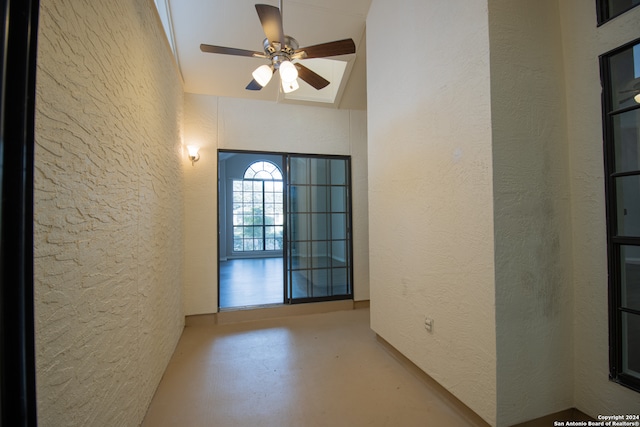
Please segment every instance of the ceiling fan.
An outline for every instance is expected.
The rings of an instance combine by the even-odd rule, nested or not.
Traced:
[[[355,53],[356,49],[352,39],[346,39],[300,48],[295,38],[285,35],[283,29],[282,0],[280,0],[279,7],[256,3],[255,7],[266,37],[263,42],[264,52],[260,52],[205,44],[200,44],[200,50],[203,52],[252,57],[270,60],[270,65],[265,64],[259,67],[252,73],[253,79],[246,87],[247,90],[260,90],[268,84],[275,72],[279,71],[283,92],[288,93],[300,88],[297,81],[298,77],[319,91],[331,83],[328,80],[298,62],[291,62],[308,58],[321,58]]]

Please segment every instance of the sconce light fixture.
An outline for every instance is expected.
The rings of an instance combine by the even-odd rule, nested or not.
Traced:
[[[199,146],[189,145],[187,147],[189,158],[191,161],[193,166],[195,162],[196,162],[200,159],[199,150]]]

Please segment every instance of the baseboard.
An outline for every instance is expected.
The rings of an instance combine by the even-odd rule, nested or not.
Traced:
[[[377,341],[396,359],[408,370],[415,375],[421,380],[437,395],[450,405],[454,411],[461,415],[466,419],[470,426],[479,427],[489,427],[489,424],[477,414],[425,372],[384,339],[376,334]]]
[[[221,311],[217,313],[185,316],[185,327],[202,326],[209,326],[219,324],[226,324],[260,320],[280,317],[315,314],[337,311],[369,308],[369,301],[338,300],[340,301],[333,301],[287,305],[276,305],[255,307]]]
[[[595,421],[595,419],[587,415],[575,408],[570,408],[565,410],[532,420],[522,423],[517,424],[511,427],[544,427],[553,426],[555,421],[563,422],[572,421]]]

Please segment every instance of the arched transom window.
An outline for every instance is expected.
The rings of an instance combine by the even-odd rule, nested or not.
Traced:
[[[268,161],[258,161],[251,164],[245,171],[243,180],[233,180],[233,250],[237,252],[282,250],[283,244],[283,189],[282,174],[277,165]]]
[[[244,179],[276,180],[282,181],[282,175],[278,167],[274,164],[268,161],[259,161],[251,164],[246,170],[244,174]]]

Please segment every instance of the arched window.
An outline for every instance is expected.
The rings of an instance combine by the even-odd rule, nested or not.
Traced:
[[[245,171],[243,180],[233,180],[233,247],[235,252],[262,251],[269,251],[282,250],[283,244],[283,189],[282,174],[277,165],[268,161],[255,161]]]
[[[258,161],[251,164],[246,170],[244,175],[244,179],[276,180],[282,181],[282,175],[278,167],[274,164],[268,161]]]

